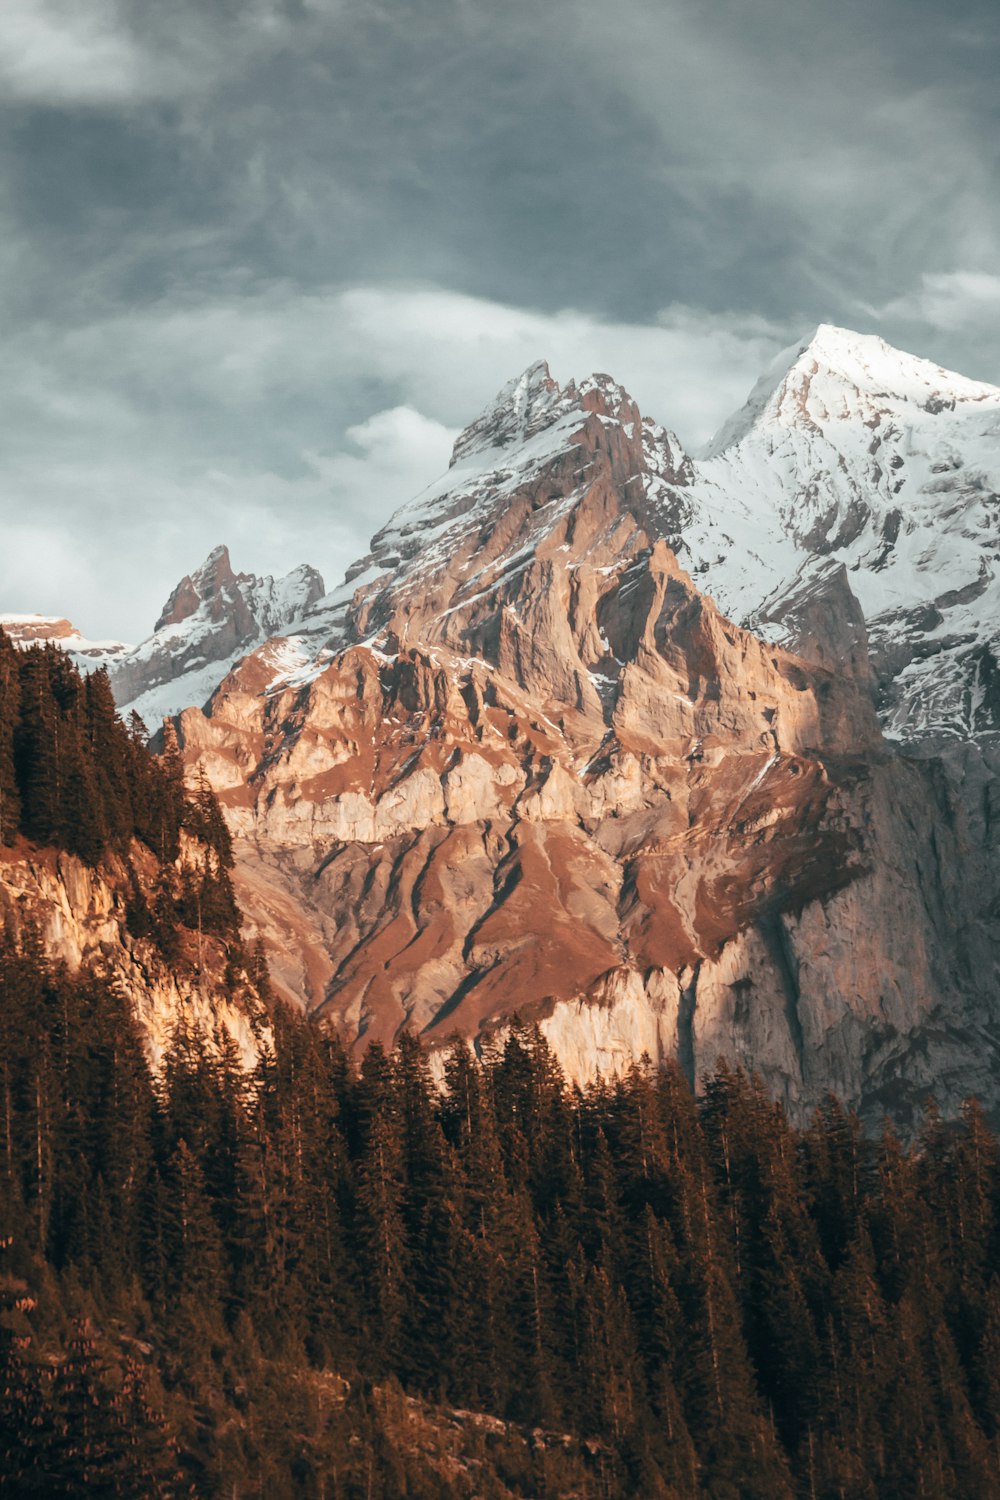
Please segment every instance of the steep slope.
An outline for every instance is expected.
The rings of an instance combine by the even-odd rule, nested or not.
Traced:
[[[269,1031],[266,1015],[249,982],[239,986],[226,982],[226,952],[217,939],[178,929],[180,951],[168,961],[152,939],[134,932],[129,913],[138,888],[152,905],[160,876],[155,860],[136,844],[125,858],[111,855],[95,869],[69,853],[19,842],[12,848],[0,846],[0,924],[11,942],[35,935],[47,959],[65,966],[70,973],[95,972],[112,982],[131,1002],[150,1063],[157,1070],[181,1021],[204,1036],[211,1048],[225,1039],[245,1068],[253,1068]],[[189,861],[198,860],[198,847],[188,841],[185,854]]]
[[[674,473],[657,472],[649,491],[662,508],[664,530],[684,562],[732,617],[793,648],[801,644],[799,615],[812,597],[812,612],[825,625],[853,637],[847,581],[867,624],[882,722],[889,736],[910,743],[941,735],[956,739],[1000,727],[998,529],[1000,514],[1000,392],[893,349],[880,339],[822,325],[809,340],[788,350],[761,379],[747,402],[678,483]]]
[[[240,937],[240,920],[229,873],[233,862],[230,836],[217,803],[204,781],[189,789],[172,735],[162,757],[152,754],[142,733],[121,723],[104,674],[81,675],[50,643],[14,643],[0,630],[0,949],[30,1010],[32,992],[64,969],[130,1002],[151,1062],[158,1065],[173,1033],[183,1022],[205,1033],[213,1046],[227,1036],[246,1065],[254,1062],[267,1027],[265,1012]]]
[[[956,786],[961,773],[901,761],[881,739],[870,695],[863,616],[837,573],[826,586],[844,602],[837,647],[823,658],[823,612],[800,595],[796,608],[810,662],[732,625],[694,585],[662,540],[666,517],[692,525],[684,504],[700,472],[669,433],[642,419],[629,395],[604,375],[562,389],[536,364],[459,438],[449,475],[392,518],[342,590],[310,609],[290,639],[274,639],[239,663],[205,707],[180,716],[185,753],[209,772],[238,834],[242,901],[268,937],[276,974],[286,993],[323,1012],[360,1044],[414,1025],[433,1043],[456,1030],[482,1041],[516,1009],[538,1016],[572,1077],[619,1070],[640,1054],[678,1055],[692,1079],[723,1054],[757,1069],[796,1112],[832,1087],[869,1110],[904,1109],[933,1084],[951,1107],[969,1088],[992,1091],[996,921],[984,928],[975,953],[955,940],[956,912],[982,909],[986,850],[969,859],[973,829]],[[963,883],[963,858],[981,884]]]
[[[165,717],[194,702],[204,701],[231,665],[251,648],[282,630],[324,594],[323,580],[314,569],[304,564],[279,580],[233,571],[226,546],[215,547],[200,568],[180,581],[163,607],[152,636],[108,665],[118,706],[139,712],[153,728]]]

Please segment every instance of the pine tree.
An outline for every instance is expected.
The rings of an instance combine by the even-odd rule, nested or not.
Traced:
[[[65,835],[65,816],[63,806],[66,768],[60,712],[52,691],[51,674],[51,654],[56,648],[32,648],[20,656],[20,714],[14,736],[15,765],[21,808],[21,827],[26,836],[41,844],[62,843]]]
[[[380,1046],[373,1043],[362,1062],[359,1095],[361,1142],[356,1211],[358,1248],[367,1272],[367,1316],[376,1368],[393,1367],[401,1352],[409,1270],[404,1216],[405,1162],[398,1104],[394,1095],[391,1063]]]
[[[0,1272],[0,1497],[39,1496],[47,1493],[46,1480],[39,1461],[45,1424],[44,1398],[38,1369],[28,1356],[33,1340],[28,1314],[37,1306],[26,1281],[11,1273],[5,1266]],[[13,1235],[0,1238],[0,1257],[7,1262],[13,1243]]]
[[[136,820],[133,799],[132,761],[128,737],[118,717],[107,671],[103,668],[89,674],[84,685],[85,741],[94,773],[95,788],[100,805],[107,841],[116,849],[124,851],[133,835]]]

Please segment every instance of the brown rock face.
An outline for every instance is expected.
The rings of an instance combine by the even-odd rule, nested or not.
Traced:
[[[68,619],[60,617],[30,616],[13,617],[0,615],[0,624],[7,634],[15,641],[27,645],[39,642],[68,640],[80,634]]]
[[[156,623],[156,631],[168,625],[176,625],[192,616],[205,603],[208,607],[209,618],[218,620],[231,613],[235,616],[234,625],[245,632],[252,627],[252,620],[245,600],[237,589],[237,584],[254,582],[253,576],[245,574],[236,575],[232,569],[228,548],[221,546],[214,549],[194,577],[185,576],[171,594]]]
[[[803,657],[773,647],[725,619],[657,536],[647,508],[641,419],[629,397],[603,377],[562,392],[541,366],[515,396],[515,413],[489,413],[461,438],[447,485],[400,513],[376,539],[347,612],[347,629],[308,670],[288,679],[279,640],[243,660],[207,706],[180,716],[182,743],[218,788],[238,838],[242,903],[268,939],[276,981],[287,995],[325,1015],[361,1046],[414,1026],[433,1044],[458,1032],[479,1041],[515,1011],[537,1016],[572,1077],[618,1071],[639,1056],[677,1054],[693,1079],[723,1054],[755,1069],[800,1114],[830,1086],[871,1110],[904,1107],[932,1081],[983,1074],[971,1057],[954,1066],[963,1016],[954,996],[947,901],[935,893],[934,864],[948,838],[959,861],[952,803],[927,768],[897,759],[880,739],[846,578],[828,580],[844,623],[839,637],[823,640],[816,590],[800,602]]]

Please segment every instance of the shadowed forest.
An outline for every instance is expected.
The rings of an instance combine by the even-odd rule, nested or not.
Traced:
[[[0,1492],[11,1495],[480,1496],[946,1497],[999,1495],[1000,1309],[997,1145],[973,1104],[955,1128],[929,1113],[917,1146],[906,1150],[890,1132],[871,1142],[833,1100],[801,1134],[745,1075],[718,1073],[696,1104],[677,1070],[638,1070],[613,1087],[568,1091],[537,1029],[517,1026],[482,1066],[456,1045],[439,1092],[418,1041],[405,1036],[392,1057],[372,1046],[356,1071],[335,1039],[276,1009],[273,1049],[253,1076],[180,1029],[160,1081],[151,1079],[127,1003],[98,980],[50,972],[38,952],[8,946],[2,958],[2,1280],[0,1284]]]

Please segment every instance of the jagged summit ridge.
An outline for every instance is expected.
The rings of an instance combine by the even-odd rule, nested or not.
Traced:
[[[562,396],[561,388],[553,378],[546,360],[537,360],[518,376],[508,382],[474,422],[465,428],[454,444],[451,465],[459,464],[476,453],[505,448],[524,441],[547,423],[548,415]]]
[[[484,410],[459,436],[454,445],[451,468],[483,455],[497,456],[499,451],[525,444],[574,410],[598,410],[616,414],[625,406],[633,404],[629,393],[607,374],[594,373],[578,384],[572,380],[563,388],[553,377],[547,361],[537,360],[504,386]]]
[[[211,692],[238,653],[273,635],[293,638],[268,654],[274,670],[301,681],[337,651],[362,641],[425,640],[491,660],[511,642],[515,619],[529,620],[548,554],[569,545],[578,569],[629,566],[636,547],[664,541],[728,616],[793,649],[817,649],[823,609],[846,662],[864,656],[849,595],[858,598],[873,656],[883,724],[891,735],[909,740],[940,733],[960,736],[1000,728],[1000,391],[894,349],[879,337],[823,324],[778,356],[702,459],[690,457],[673,434],[640,413],[626,390],[605,374],[562,385],[540,359],[507,384],[458,438],[448,472],[392,515],[338,589],[325,596],[316,571],[304,566],[278,582],[234,573],[227,549],[219,547],[171,593],[151,642],[106,662],[125,667],[115,684],[123,705],[155,687],[157,695],[139,705],[152,719]],[[583,666],[606,676],[608,665],[591,644]],[[809,600],[809,628],[803,636],[803,600]],[[163,694],[179,672],[187,685]],[[604,495],[599,526],[594,495]]]
[[[527,598],[539,587],[541,559],[569,545],[577,568],[626,568],[636,548],[665,539],[683,565],[730,617],[793,649],[808,649],[863,675],[870,640],[884,726],[895,737],[912,740],[931,734],[967,735],[1000,725],[1000,596],[996,494],[1000,491],[1000,392],[892,348],[883,339],[823,324],[777,358],[705,459],[692,459],[672,433],[640,414],[628,392],[607,375],[561,385],[541,360],[508,384],[459,438],[448,473],[393,514],[341,588],[305,612],[296,653],[274,657],[300,681],[312,655],[363,641],[424,640],[494,661],[537,608]],[[589,645],[583,663],[606,698],[609,664]],[[598,492],[604,521],[594,524]]]

